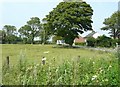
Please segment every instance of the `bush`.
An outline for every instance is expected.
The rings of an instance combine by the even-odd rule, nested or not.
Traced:
[[[90,38],[87,38],[87,46],[95,47],[96,41],[96,39],[92,37],[88,37]]]
[[[116,43],[117,41],[111,38],[104,35],[103,36],[99,36],[96,40],[96,45],[100,47],[115,47],[116,45]]]
[[[84,42],[80,43],[75,43],[75,45],[85,46],[87,44]]]

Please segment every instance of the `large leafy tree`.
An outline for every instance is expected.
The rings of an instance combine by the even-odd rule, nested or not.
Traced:
[[[13,43],[14,43],[14,42],[16,39],[16,30],[17,30],[15,26],[9,25],[5,25],[2,30],[2,36],[5,43],[10,43],[8,44]]]
[[[27,25],[22,26],[19,30],[19,32],[21,35],[22,36],[24,37],[22,38],[26,38],[28,42],[30,42],[32,45],[34,42],[35,37],[38,37],[40,32],[41,27],[40,20],[38,17],[32,17],[28,22],[27,20]]]
[[[114,13],[111,15],[111,17],[106,18],[103,23],[105,26],[101,28],[102,30],[111,31],[109,33],[111,37],[115,38],[113,39],[120,38],[120,11],[118,11]]]
[[[90,30],[92,30],[92,26],[91,25],[92,21],[91,18],[93,14],[93,11],[90,5],[85,2],[60,2],[62,3],[58,3],[60,4],[50,12],[49,15],[46,16],[45,20],[47,21],[47,25],[48,25],[51,32],[55,35],[63,37],[63,38],[67,44],[69,44],[71,47],[76,36],[77,38],[80,32],[81,34],[85,31]]]

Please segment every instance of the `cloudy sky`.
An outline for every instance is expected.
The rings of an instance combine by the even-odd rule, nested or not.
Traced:
[[[21,26],[25,25],[28,20],[32,17],[38,17],[42,20],[45,16],[46,15],[62,1],[63,0],[1,0],[0,3],[0,12],[1,10],[0,19],[0,29],[2,29],[4,25],[8,25],[7,24],[16,26],[18,30]],[[118,10],[118,0],[95,0],[97,1],[93,0],[86,0],[87,3],[89,3],[94,11],[92,19],[93,21],[93,29],[99,33],[100,34],[107,34],[108,36],[107,32],[103,31],[100,30],[100,28],[104,26],[103,23],[104,19],[110,17],[112,14],[113,13]],[[88,32],[86,33],[84,33],[83,36],[87,34],[88,33],[90,33]]]

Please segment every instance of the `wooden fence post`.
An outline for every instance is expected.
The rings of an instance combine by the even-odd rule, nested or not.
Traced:
[[[42,64],[45,65],[46,59],[44,56],[42,59]]]
[[[7,56],[6,59],[7,68],[9,68],[9,56]]]

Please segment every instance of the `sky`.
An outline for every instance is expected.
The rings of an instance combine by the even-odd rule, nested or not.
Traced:
[[[52,9],[56,7],[61,1],[64,1],[62,0],[5,0],[1,0],[0,3],[0,29],[2,29],[4,25],[13,25],[17,27],[18,30],[21,26],[25,25],[28,20],[30,20],[31,17],[38,17],[42,20],[45,16],[45,15],[49,14],[50,11],[52,11]],[[104,19],[110,17],[114,12],[118,10],[118,0],[86,0],[87,3],[91,5],[92,9],[94,10],[92,18],[93,22],[92,24],[93,30],[95,30],[97,32],[102,35],[103,34],[107,34],[105,35],[110,36],[106,33],[109,33],[101,30],[100,30],[104,25],[103,26]],[[88,32],[81,35],[84,36],[88,34],[89,33],[91,32]]]

